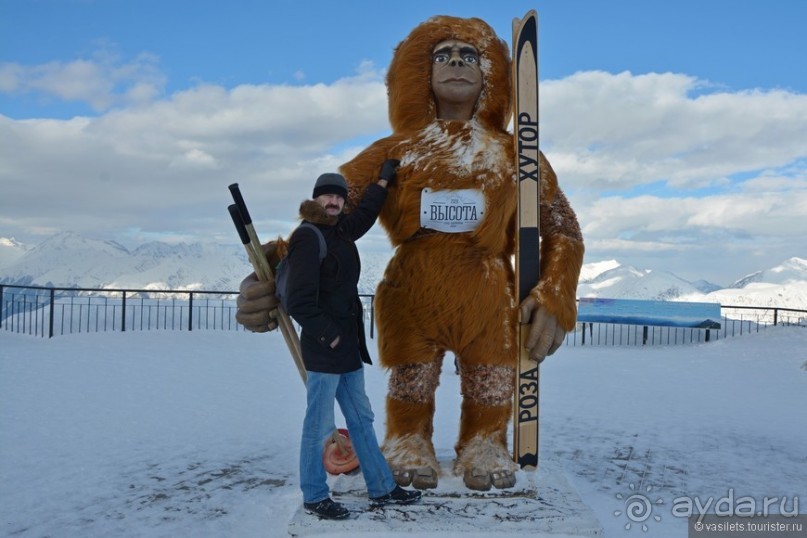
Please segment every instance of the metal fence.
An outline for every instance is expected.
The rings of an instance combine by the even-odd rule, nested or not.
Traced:
[[[98,289],[0,285],[0,330],[43,337],[86,332],[167,330],[244,330],[235,320],[237,292],[172,290]],[[565,344],[570,346],[597,345],[617,346],[634,345],[677,345],[711,341],[761,331],[771,326],[784,325],[807,327],[807,310],[773,307],[721,306],[721,329],[701,329],[595,323],[580,323],[566,336]],[[374,336],[373,295],[362,295],[370,338]]]
[[[245,330],[235,320],[237,292],[192,290],[103,289],[0,285],[0,329],[11,332],[46,337],[85,332],[167,330]],[[371,336],[374,332],[371,294],[361,296],[370,325]]]

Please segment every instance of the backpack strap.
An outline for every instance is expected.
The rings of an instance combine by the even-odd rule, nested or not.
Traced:
[[[288,310],[288,298],[287,294],[288,272],[289,272],[287,259],[285,256],[278,264],[275,273],[275,293],[284,309]],[[312,229],[318,237],[319,245],[319,260],[321,265],[327,254],[327,245],[324,236],[319,228],[312,223],[304,222],[298,226],[298,229],[303,227]]]
[[[324,260],[327,255],[327,245],[324,236],[319,228],[313,224],[308,222],[302,222],[298,228],[303,228],[303,227],[311,229],[314,231],[318,238],[319,244],[319,257],[320,263]]]

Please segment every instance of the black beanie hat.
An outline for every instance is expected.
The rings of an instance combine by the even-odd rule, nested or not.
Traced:
[[[319,196],[325,194],[333,194],[341,196],[343,199],[347,199],[348,191],[348,187],[346,181],[343,176],[337,173],[323,173],[317,180],[313,192],[312,198],[316,199]]]

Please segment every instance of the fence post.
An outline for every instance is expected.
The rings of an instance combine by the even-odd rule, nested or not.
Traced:
[[[125,332],[126,310],[126,293],[125,289],[122,293],[122,311],[121,328],[121,332]]]
[[[371,310],[370,331],[370,335],[371,339],[374,339],[374,321],[375,317],[374,312],[374,295],[371,299]]]
[[[49,324],[49,338],[53,337],[54,314],[55,306],[55,289],[51,287],[50,292],[50,301]]]
[[[189,292],[189,313],[188,330],[192,332],[193,310],[193,292]]]
[[[773,325],[776,326],[778,321],[778,308],[774,308],[774,320]]]

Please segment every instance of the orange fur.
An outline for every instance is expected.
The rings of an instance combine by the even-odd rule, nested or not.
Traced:
[[[463,447],[473,438],[478,436],[494,438],[498,443],[506,446],[506,425],[512,411],[512,405],[496,406],[486,406],[473,401],[464,400],[462,404],[462,413],[463,419],[459,437],[456,447],[457,454],[461,455]]]
[[[505,130],[511,115],[510,59],[507,46],[484,21],[440,16],[420,24],[398,46],[388,72],[389,115],[394,134],[376,142],[339,169],[350,185],[349,203],[357,202],[367,185],[376,180],[385,158],[400,159],[396,185],[392,186],[379,218],[396,250],[377,289],[376,304],[381,364],[390,368],[441,360],[446,351],[453,351],[462,365],[513,367],[516,359],[516,304],[511,256],[514,252],[517,188],[512,135]],[[574,325],[576,284],[582,262],[583,245],[576,217],[559,187],[555,173],[541,153],[542,239],[542,281],[532,292],[566,329]],[[435,44],[450,38],[472,43],[479,51],[484,86],[470,122],[437,120],[436,106],[431,87],[431,56]],[[479,189],[485,196],[485,216],[475,231],[462,233],[424,233],[420,227],[420,193],[427,187],[434,190]],[[482,436],[506,447],[505,429],[510,416],[510,406],[487,406],[464,398],[458,453],[469,439]],[[433,409],[398,398],[387,398],[387,442],[412,434],[427,434],[430,442]],[[399,395],[406,387],[394,387]]]
[[[388,437],[402,437],[408,434],[414,434],[430,441],[433,431],[432,419],[435,411],[435,404],[434,400],[422,403],[412,402],[405,402],[387,397],[386,405],[389,416],[387,423]]]

